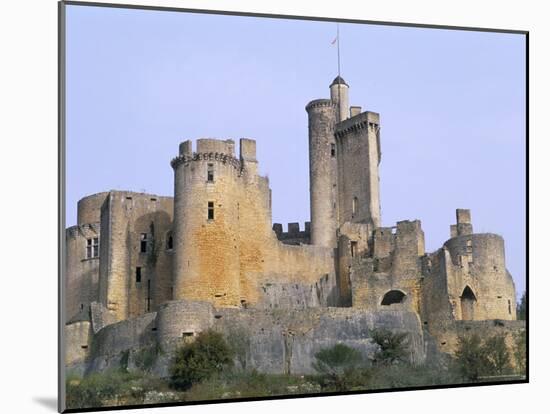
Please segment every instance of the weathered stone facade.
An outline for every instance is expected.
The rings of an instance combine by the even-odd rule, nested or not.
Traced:
[[[267,177],[259,176],[255,140],[241,138],[237,155],[234,140],[200,139],[181,143],[176,157],[171,162],[175,177],[173,198],[125,191],[111,191],[86,197],[78,203],[78,224],[66,230],[67,364],[89,364],[86,369],[99,370],[115,362],[121,353],[158,345],[168,350],[206,329],[218,329],[228,334],[237,329],[253,338],[245,362],[267,372],[309,372],[312,353],[324,346],[343,341],[369,354],[370,331],[378,326],[411,333],[411,362],[422,362],[426,357],[426,335],[433,337],[441,350],[451,352],[456,341],[456,332],[466,325],[475,330],[487,320],[515,320],[515,287],[505,265],[504,240],[496,234],[474,234],[470,210],[457,209],[457,223],[451,226],[451,238],[436,252],[426,253],[420,220],[401,221],[392,227],[382,227],[378,167],[381,160],[379,114],[349,106],[349,87],[340,76],[330,85],[331,99],[316,99],[306,106],[309,122],[311,224],[289,223],[286,233],[280,224],[272,224],[271,193]],[[157,369],[160,374],[167,366],[161,362]],[[516,330],[519,323],[504,325]]]

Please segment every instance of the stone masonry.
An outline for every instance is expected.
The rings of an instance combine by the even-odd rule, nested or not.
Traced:
[[[450,227],[450,238],[436,252],[426,252],[420,220],[403,220],[392,226],[382,226],[378,167],[381,161],[380,114],[349,105],[349,85],[339,76],[330,84],[330,99],[316,99],[307,104],[309,145],[311,223],[289,223],[286,232],[281,224],[272,223],[271,194],[268,178],[259,175],[255,140],[240,138],[237,154],[235,141],[206,138],[183,142],[171,164],[175,175],[173,197],[124,191],[108,191],[84,197],[78,204],[78,224],[66,230],[66,364],[87,371],[100,370],[117,363],[123,353],[156,346],[168,350],[191,339],[205,329],[218,329],[229,336],[238,332],[252,338],[244,363],[266,372],[310,372],[312,355],[322,346],[343,342],[368,355],[372,350],[370,331],[382,327],[411,334],[410,360],[418,364],[427,358],[427,343],[436,343],[440,351],[453,352],[458,331],[490,329],[516,331],[523,326],[515,314],[515,286],[505,264],[504,241],[500,235],[475,233],[469,209],[457,209],[457,222]],[[166,375],[166,356],[154,368],[161,375]]]

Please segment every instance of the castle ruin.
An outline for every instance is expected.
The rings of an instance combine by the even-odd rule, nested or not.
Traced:
[[[378,327],[408,332],[411,338],[410,360],[421,362],[433,351],[452,353],[461,331],[503,329],[511,332],[522,327],[516,319],[516,296],[514,284],[505,264],[504,241],[500,235],[474,232],[469,209],[456,209],[456,223],[450,226],[450,238],[435,252],[425,252],[423,231],[419,220],[397,222],[395,226],[383,227],[381,220],[379,172],[381,157],[380,114],[349,105],[349,87],[339,75],[330,86],[330,99],[315,99],[306,106],[309,122],[310,224],[289,223],[285,233],[281,224],[272,224],[271,195],[268,178],[259,175],[255,140],[242,138],[237,155],[234,140],[200,139],[181,143],[176,157],[170,162],[175,176],[173,197],[122,191],[111,191],[88,196],[79,201],[77,225],[66,229],[65,289],[66,293],[66,364],[86,370],[99,370],[116,363],[121,353],[157,344],[169,350],[205,329],[247,333],[252,338],[247,357],[254,366],[267,372],[309,372],[311,356],[319,347],[343,341],[367,354],[372,347],[368,332]],[[166,364],[158,363],[158,374],[166,373]]]

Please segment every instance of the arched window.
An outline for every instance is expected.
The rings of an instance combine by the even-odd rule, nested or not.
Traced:
[[[469,286],[466,286],[463,291],[461,297],[461,306],[462,320],[474,320],[474,313],[475,303],[477,300],[475,294]]]
[[[384,296],[382,300],[381,305],[388,306],[393,304],[402,303],[404,302],[406,296],[405,293],[399,290],[392,290],[387,292]]]

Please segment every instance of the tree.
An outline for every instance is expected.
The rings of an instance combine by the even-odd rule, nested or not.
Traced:
[[[524,291],[520,300],[520,302],[517,306],[517,319],[520,320],[524,320],[526,319],[527,309],[527,303],[526,292]]]
[[[517,370],[519,374],[524,375],[526,370],[526,346],[527,338],[525,330],[521,330],[518,334],[515,335],[514,340],[515,338],[515,343],[514,356]]]
[[[502,375],[511,372],[510,354],[506,345],[504,335],[495,335],[495,336],[488,338],[483,345],[482,350],[485,360],[486,374],[491,375]]]
[[[384,329],[378,329],[371,332],[371,337],[375,344],[378,345],[378,349],[374,355],[374,364],[389,365],[394,364],[405,360],[408,353],[408,333],[397,333]]]
[[[221,334],[213,331],[206,331],[199,334],[194,342],[177,349],[174,358],[170,371],[171,376],[170,383],[172,387],[181,390],[185,390],[189,388],[194,384],[206,380],[216,373],[221,372],[224,368],[233,365],[233,352]]]
[[[316,361],[312,364],[313,368],[322,376],[322,385],[326,387],[333,388],[339,391],[344,391],[350,389],[359,376],[357,370],[363,360],[361,353],[357,350],[343,344],[337,344],[330,348],[324,348],[315,354]]]
[[[471,382],[475,382],[483,375],[487,362],[484,352],[481,337],[477,334],[473,334],[468,336],[462,336],[458,338],[458,342],[457,349],[455,353],[455,359],[460,373],[463,378]]]

